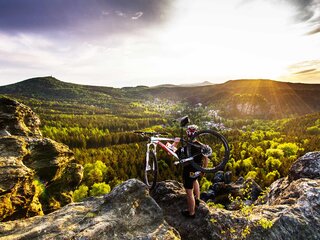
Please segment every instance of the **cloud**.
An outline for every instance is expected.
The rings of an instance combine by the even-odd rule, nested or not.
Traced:
[[[118,33],[123,33],[164,23],[168,20],[171,10],[172,0],[97,0],[93,1],[83,0],[52,0],[48,1],[38,0],[12,0],[8,1],[0,1],[0,32],[11,33],[21,33],[51,34],[79,36],[95,36],[99,35],[108,36]]]
[[[306,70],[307,69],[319,69],[320,71],[320,60],[310,60],[308,61],[304,61],[293,64],[288,67],[289,71],[293,72]]]
[[[136,12],[134,16],[131,17],[132,20],[136,20],[140,18],[141,16],[142,18],[143,12]]]
[[[318,0],[285,0],[287,1],[291,4],[296,7],[297,11],[297,13],[295,17],[298,21],[303,22],[308,24],[311,29],[308,33],[309,34],[315,34],[320,32],[320,1]]]
[[[298,13],[296,16],[297,19],[301,21],[307,21],[311,19],[312,19],[315,14],[315,9],[313,9],[316,5],[317,3],[313,0],[286,0],[290,3],[296,7],[299,12]]]
[[[320,26],[316,27],[314,27],[314,29],[306,33],[309,35],[315,34],[320,32]]]
[[[320,60],[308,60],[310,61],[305,61],[296,63],[289,66],[286,74],[280,77],[281,80],[296,82],[300,82],[319,83],[320,81]]]
[[[313,68],[314,69],[309,69],[297,72],[293,73],[296,74],[302,74],[315,72],[317,69]]]
[[[319,33],[320,31],[320,0],[267,0],[272,3],[276,6],[279,6],[279,2],[280,4],[284,3],[293,8],[295,12],[293,16],[293,18],[296,22],[303,23],[307,24],[309,30],[306,31],[306,34],[310,35]],[[261,1],[263,0],[244,0],[240,1],[239,6],[243,5],[244,4],[249,4],[253,2]]]
[[[30,68],[35,69],[39,69],[44,67],[53,66],[59,66],[62,60],[57,57],[61,54],[62,50],[60,50],[45,39],[40,36],[36,36],[24,35],[21,34],[14,37],[10,37],[0,34],[0,70],[13,68],[20,69]],[[56,51],[52,51],[53,48]]]

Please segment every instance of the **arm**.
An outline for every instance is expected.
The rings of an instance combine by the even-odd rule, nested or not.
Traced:
[[[206,168],[208,164],[209,159],[208,158],[207,156],[203,156],[202,161],[202,167]],[[205,173],[203,172],[202,171],[200,176],[202,177],[205,176]]]
[[[174,140],[174,141],[172,145],[175,147],[177,147],[178,143],[179,145],[180,139],[181,138],[176,137]]]
[[[207,156],[203,156],[202,163],[203,167],[206,168],[208,164],[208,162],[209,160]]]

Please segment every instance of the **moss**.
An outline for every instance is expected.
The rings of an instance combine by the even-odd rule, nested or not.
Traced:
[[[1,221],[12,214],[14,210],[12,203],[10,199],[11,198],[6,195],[0,197],[0,221]]]
[[[257,222],[258,224],[258,226],[260,226],[264,229],[268,229],[272,227],[273,226],[273,222],[270,220],[265,219],[267,218],[262,218]]]
[[[242,238],[246,238],[251,232],[251,230],[249,226],[246,226],[246,227],[241,233]]]
[[[164,237],[164,239],[176,240],[180,239],[177,235],[174,230],[170,229],[169,229]]]
[[[226,207],[222,204],[217,204],[213,202],[208,202],[207,205],[208,207],[212,207],[222,209],[224,209]]]
[[[43,194],[42,193],[45,191],[45,187],[43,183],[38,179],[34,179],[33,182],[34,187],[35,185],[35,195],[39,196]]]
[[[56,210],[60,208],[61,206],[59,201],[58,201],[53,197],[52,196],[49,200],[49,205],[51,209]]]
[[[212,219],[211,217],[210,222],[213,224],[217,223],[217,220],[213,218]]]
[[[30,204],[28,210],[27,208],[27,212],[26,216],[29,217],[35,216],[38,215],[44,215],[43,211],[42,210],[42,205],[41,205],[37,196],[34,196],[34,197]]]
[[[87,218],[93,218],[97,216],[97,213],[93,212],[89,212],[84,216]]]

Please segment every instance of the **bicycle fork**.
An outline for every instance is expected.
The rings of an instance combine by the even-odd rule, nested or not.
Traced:
[[[145,171],[147,171],[154,170],[155,168],[155,162],[152,162],[152,167],[150,166],[149,161],[150,145],[152,145],[152,150],[155,155],[156,158],[156,145],[153,143],[148,143],[147,146],[146,156],[146,160]]]

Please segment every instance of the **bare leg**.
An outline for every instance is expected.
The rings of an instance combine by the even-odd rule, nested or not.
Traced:
[[[198,180],[197,180],[193,182],[193,188],[194,190],[193,191],[196,198],[196,199],[200,199],[200,189]]]
[[[195,213],[195,201],[193,193],[193,189],[186,189],[187,196],[187,200],[188,210],[190,215],[194,215]]]

